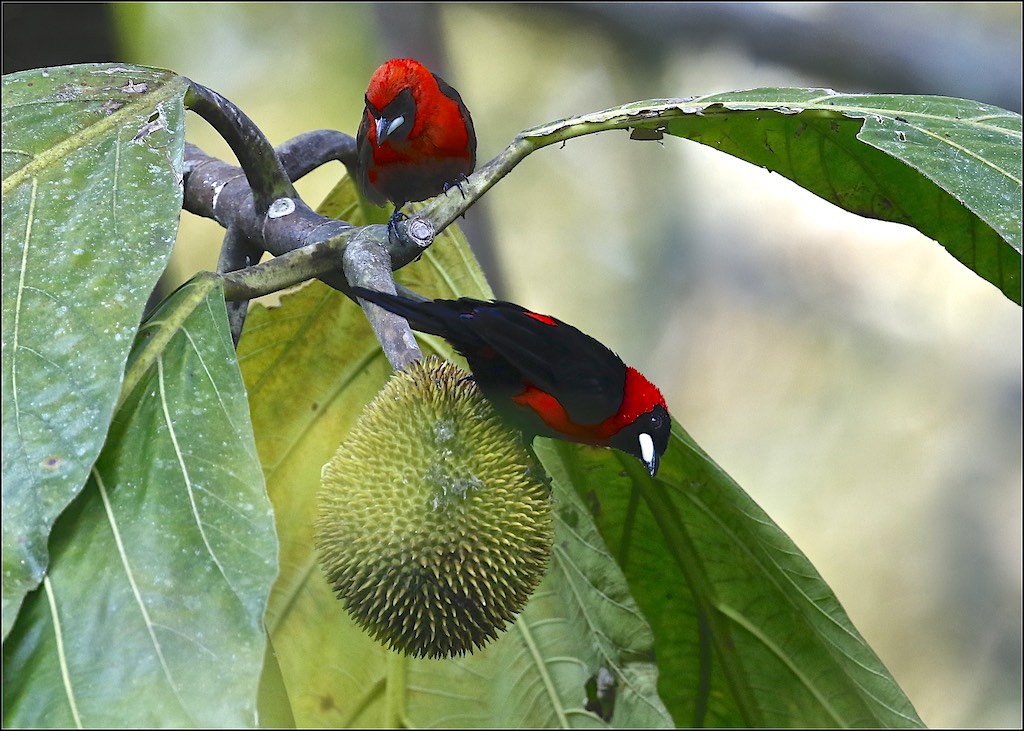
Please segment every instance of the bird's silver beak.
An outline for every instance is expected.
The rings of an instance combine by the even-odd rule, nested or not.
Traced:
[[[641,455],[641,459],[647,467],[652,477],[654,477],[657,471],[659,463],[658,455],[654,445],[652,437],[646,433],[639,433],[639,442]]]

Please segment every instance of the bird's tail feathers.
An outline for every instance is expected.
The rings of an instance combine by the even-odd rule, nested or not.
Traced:
[[[406,319],[412,328],[419,331],[444,337],[448,329],[442,319],[416,301],[376,290],[353,286],[350,291],[356,296],[379,306]]]

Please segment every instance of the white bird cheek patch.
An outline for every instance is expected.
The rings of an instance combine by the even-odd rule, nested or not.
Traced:
[[[655,456],[655,449],[652,437],[646,433],[639,433],[639,441],[642,459],[649,464],[652,462]]]
[[[399,116],[392,120],[384,136],[389,136],[395,132],[405,121],[404,116]]]

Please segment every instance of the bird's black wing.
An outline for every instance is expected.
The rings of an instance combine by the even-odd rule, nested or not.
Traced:
[[[534,317],[525,309],[511,303],[496,302],[494,307],[478,311],[475,330],[479,338],[490,345],[502,358],[518,367],[524,381],[556,397],[574,422],[582,424],[597,424],[617,412],[623,400],[626,366],[618,356],[600,342],[568,324],[547,316]],[[550,320],[556,324],[548,324],[545,319]]]
[[[535,314],[516,304],[501,301],[489,302],[469,298],[417,302],[385,293],[352,287],[353,294],[383,307],[407,319],[412,329],[445,337],[466,358],[484,389],[490,388],[508,398],[519,392],[522,384],[530,384],[557,398],[573,421],[582,424],[597,424],[617,412],[623,400],[626,366],[612,351],[595,339],[557,319]]]
[[[476,164],[476,157],[477,141],[474,124],[470,113],[462,99],[458,91],[451,86],[436,74],[433,74],[435,80],[441,93],[456,102],[461,114],[467,130],[468,137],[471,156],[470,170],[475,170]]]

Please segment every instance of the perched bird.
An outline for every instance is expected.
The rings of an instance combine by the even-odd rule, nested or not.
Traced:
[[[554,317],[535,313],[510,302],[468,299],[418,301],[354,286],[351,293],[405,318],[413,329],[445,338],[467,360],[476,383],[500,415],[531,438],[540,435],[598,446],[615,448],[639,458],[653,477],[668,443],[671,421],[664,398],[657,387],[600,342]]]
[[[396,204],[392,222],[402,217],[401,208],[408,202],[419,201],[435,196],[458,184],[474,171],[476,160],[476,136],[471,116],[457,91],[417,61],[410,59],[392,59],[379,67],[371,77],[365,96],[365,108],[357,135],[359,170],[358,181],[364,196],[375,205],[383,205],[387,199]]]

